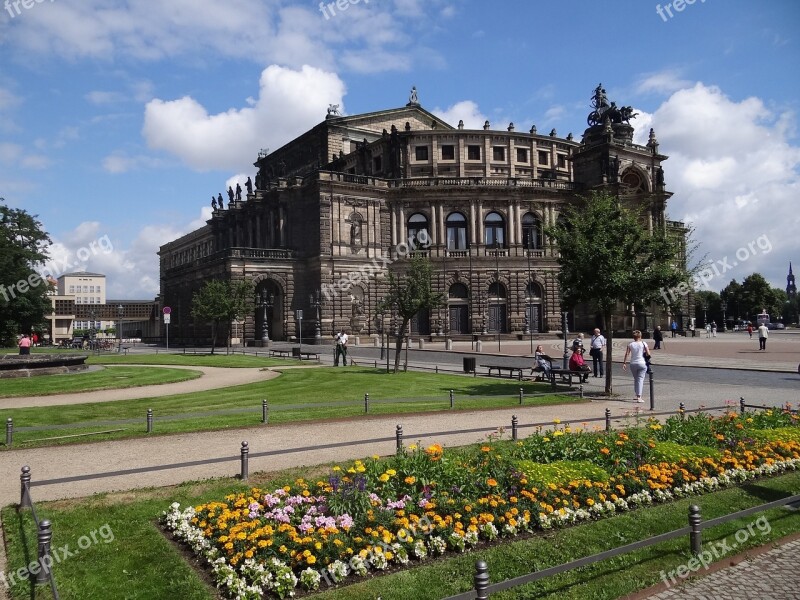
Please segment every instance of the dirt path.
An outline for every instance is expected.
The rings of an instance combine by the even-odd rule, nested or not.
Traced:
[[[201,371],[204,376],[191,380],[179,382],[128,388],[103,390],[54,395],[8,398],[0,399],[0,408],[15,408],[64,405],[159,397],[171,395],[204,391],[269,380],[279,375],[279,371],[260,368],[231,368],[196,366],[151,365],[125,365],[155,368],[168,368]]]

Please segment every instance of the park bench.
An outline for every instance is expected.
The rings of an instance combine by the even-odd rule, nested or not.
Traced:
[[[568,383],[570,387],[573,386],[573,378],[575,378],[579,384],[584,381],[588,375],[588,371],[575,371],[558,367],[553,367],[550,371],[550,381],[554,389],[559,377],[562,383]]]
[[[318,352],[306,351],[301,351],[299,347],[297,348],[292,348],[291,353],[292,357],[301,360],[312,360],[312,358],[318,362],[320,360]]]
[[[496,369],[498,377],[502,377],[504,371],[508,371],[508,375],[511,379],[516,376],[519,380],[522,380],[522,371],[530,367],[511,366],[483,364],[480,366],[488,369],[488,376],[493,376],[493,373]]]
[[[292,354],[290,350],[282,350],[276,349],[274,350],[270,350],[270,357],[274,357],[287,358],[291,357]]]

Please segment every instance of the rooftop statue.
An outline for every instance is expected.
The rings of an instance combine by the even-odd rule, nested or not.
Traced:
[[[602,125],[607,118],[611,124],[620,124],[624,123],[629,124],[631,119],[635,118],[639,114],[634,112],[631,106],[617,107],[615,102],[609,102],[604,88],[599,84],[594,91],[591,104],[593,109],[587,119],[588,126]]]
[[[329,106],[327,110],[327,115],[330,116],[341,116],[341,114],[339,110],[340,105],[338,104],[329,104]]]

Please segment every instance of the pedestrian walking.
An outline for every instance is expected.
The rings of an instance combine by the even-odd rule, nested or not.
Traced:
[[[747,329],[748,335],[749,333],[749,338],[752,339],[753,332],[753,328],[752,324],[748,322]]]
[[[604,366],[603,362],[604,354],[604,350],[607,342],[605,337],[601,333],[600,328],[595,328],[590,343],[590,355],[592,359],[593,377],[604,377]]]
[[[716,337],[717,329],[717,325],[715,321],[712,321],[711,326],[712,337]]]
[[[671,325],[671,334],[672,332],[671,338],[675,338],[677,334],[677,330],[678,328],[677,323],[673,318]]]
[[[711,325],[710,323],[706,323],[705,327],[706,333],[706,337],[707,339],[711,337]]]
[[[18,341],[19,351],[19,355],[30,355],[31,340],[27,334],[23,334],[22,338]]]
[[[623,371],[630,363],[630,370],[634,380],[634,388],[635,402],[642,403],[642,391],[644,382],[644,378],[648,368],[647,362],[650,356],[647,344],[641,340],[642,334],[640,330],[633,330],[633,341],[628,344],[622,365]]]
[[[768,337],[768,329],[767,324],[762,322],[758,328],[759,342],[759,350],[766,350],[766,344]]]
[[[662,349],[661,345],[663,341],[663,334],[660,328],[660,326],[656,326],[653,333],[654,350]]]

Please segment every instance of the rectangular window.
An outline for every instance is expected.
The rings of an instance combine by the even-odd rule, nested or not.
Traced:
[[[75,287],[74,285],[70,285],[69,288],[69,292],[70,294],[74,294],[75,292]]]
[[[505,161],[505,147],[493,147],[493,161]]]
[[[549,153],[548,153],[544,151],[539,151],[538,154],[538,160],[539,164],[543,165],[547,165],[549,164],[549,160],[548,159]]]
[[[558,156],[557,154],[558,162],[558,167],[561,168],[566,168],[566,156],[564,155],[559,154]]]
[[[96,292],[95,291],[95,286],[90,286],[89,292],[92,293]]]
[[[455,149],[454,145],[441,145],[441,160],[455,160]]]
[[[481,146],[477,145],[469,145],[467,148],[467,160],[481,160]]]
[[[428,146],[415,146],[415,156],[417,161],[428,161]]]
[[[524,148],[517,148],[517,162],[520,163],[528,163],[528,150]]]

